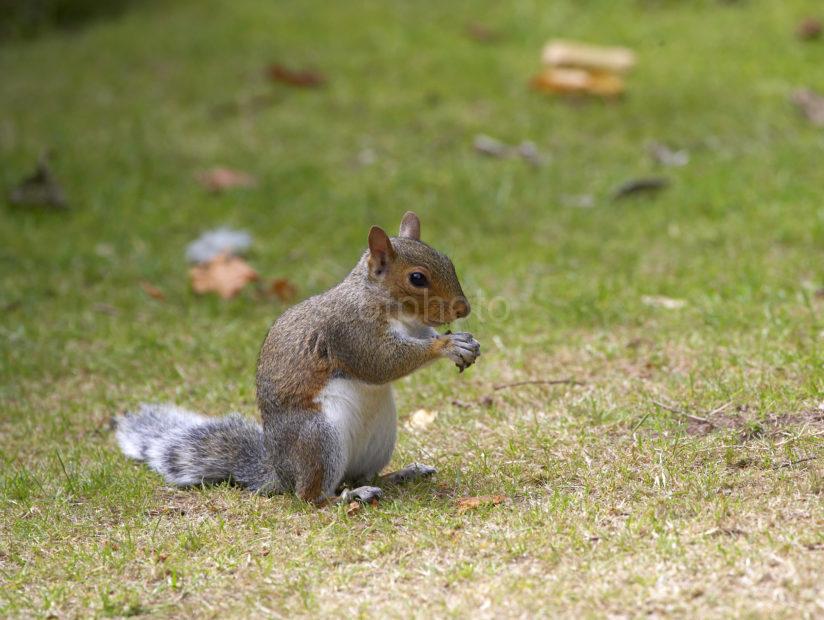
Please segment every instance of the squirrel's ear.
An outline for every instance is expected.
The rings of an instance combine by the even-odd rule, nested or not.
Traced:
[[[420,240],[420,221],[417,215],[411,211],[407,211],[402,220],[400,227],[399,235],[400,237],[409,238],[415,240]]]
[[[392,246],[388,235],[383,229],[377,226],[372,226],[369,233],[368,239],[370,256],[369,261],[370,272],[376,275],[382,275],[386,270],[390,261],[395,258],[395,252]]]

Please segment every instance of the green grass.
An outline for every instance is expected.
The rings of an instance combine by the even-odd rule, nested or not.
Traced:
[[[0,46],[0,186],[8,188],[29,172],[40,150],[50,146],[73,209],[67,214],[0,208],[0,616],[280,616],[663,616],[814,617],[824,613],[824,506],[824,318],[824,132],[806,122],[787,101],[799,85],[824,90],[824,42],[801,43],[792,34],[799,18],[822,10],[813,0],[722,2],[289,2],[149,2],[83,29]],[[401,430],[394,466],[420,459],[440,468],[436,480],[389,491],[387,500],[348,517],[344,507],[316,510],[289,496],[256,497],[227,486],[185,491],[166,488],[158,476],[119,455],[107,426],[111,415],[145,400],[167,401],[215,414],[235,409],[254,416],[254,368],[258,346],[281,307],[247,292],[228,303],[189,291],[183,248],[204,229],[225,224],[254,232],[251,262],[263,275],[291,277],[305,297],[335,284],[356,261],[372,223],[394,228],[407,208],[421,214],[424,238],[452,256],[476,311],[463,324],[485,347],[478,365],[461,375],[443,362],[397,384],[400,420],[422,406],[439,414],[425,431]],[[527,90],[545,40],[560,37],[632,46],[641,59],[621,102],[562,102]],[[513,143],[532,139],[549,159],[545,167],[481,158],[471,147],[477,132]],[[329,86],[311,93],[266,84],[262,69],[275,61],[321,69]],[[255,189],[208,196],[192,175],[216,164],[247,170],[261,180]],[[623,180],[664,173],[673,184],[658,196],[611,202],[610,194]],[[645,152],[651,139],[690,149],[688,167],[658,170]],[[458,497],[505,493],[504,504],[459,513]],[[463,32],[475,20],[501,32],[497,44],[478,44]],[[572,378],[584,384],[495,389],[499,382]],[[680,310],[646,305],[644,295],[685,300]],[[713,428],[657,406],[655,400],[715,421]],[[139,286],[143,279],[164,290],[166,301],[152,300]],[[571,207],[579,195],[593,195],[593,208]],[[375,153],[372,166],[357,163],[365,148]],[[270,106],[250,105],[260,95],[272,96]]]

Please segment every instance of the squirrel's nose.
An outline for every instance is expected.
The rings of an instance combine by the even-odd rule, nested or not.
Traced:
[[[470,312],[470,308],[469,304],[464,300],[460,299],[453,302],[453,307],[455,314],[457,318],[463,318],[467,316]]]

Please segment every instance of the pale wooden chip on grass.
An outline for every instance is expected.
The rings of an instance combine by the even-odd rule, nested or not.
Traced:
[[[641,297],[641,302],[645,305],[653,307],[658,307],[671,310],[678,309],[685,307],[687,304],[686,300],[671,298],[664,296],[655,296],[645,295]]]
[[[543,71],[532,79],[531,85],[534,90],[559,94],[582,94],[606,97],[616,97],[624,93],[625,87],[622,75],[627,72],[635,65],[636,59],[635,53],[628,48],[599,46],[573,41],[554,40],[546,44],[542,52]]]
[[[199,294],[214,292],[224,299],[229,299],[235,296],[249,283],[258,279],[258,274],[243,259],[226,253],[222,253],[210,261],[194,266],[189,271],[193,290]]]
[[[406,428],[410,430],[419,431],[425,430],[429,426],[432,424],[437,417],[438,413],[434,411],[429,411],[425,409],[419,409],[412,413],[406,423]]]
[[[542,62],[546,65],[556,67],[572,67],[594,71],[600,71],[614,73],[624,73],[633,68],[636,62],[636,55],[632,50],[624,47],[607,47],[572,41],[560,40],[554,40],[546,44],[542,51]]]
[[[479,508],[483,506],[492,506],[499,505],[507,499],[507,495],[485,495],[483,496],[464,497],[457,500],[458,510],[461,513]]]

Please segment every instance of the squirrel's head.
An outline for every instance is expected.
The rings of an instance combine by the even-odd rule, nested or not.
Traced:
[[[417,215],[410,211],[405,214],[402,220],[398,237],[390,238],[384,230],[376,226],[371,227],[368,239],[369,245],[367,264],[370,279],[382,283],[392,297],[400,306],[405,314],[431,326],[437,326],[467,316],[470,312],[470,305],[463,292],[452,263],[448,257],[420,241],[420,221]]]

